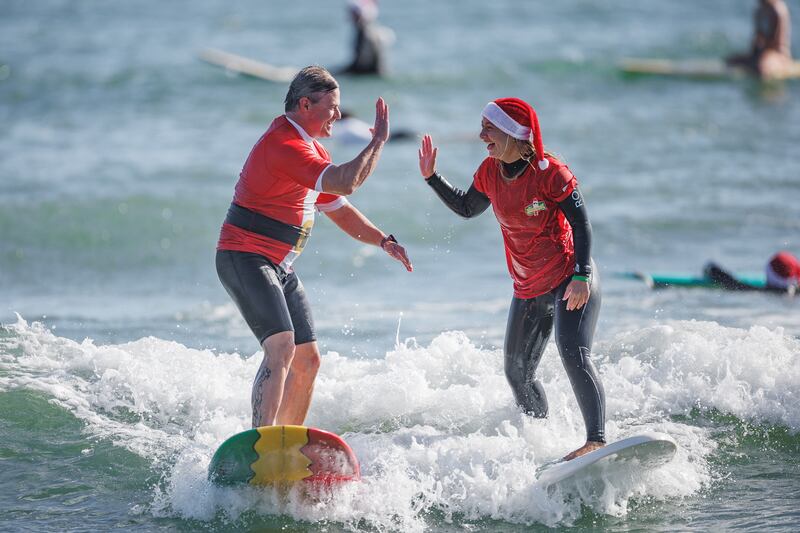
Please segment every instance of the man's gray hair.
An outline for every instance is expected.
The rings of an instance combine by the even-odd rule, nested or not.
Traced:
[[[329,93],[339,88],[338,83],[328,70],[320,66],[313,65],[301,69],[291,82],[285,100],[285,112],[293,111],[298,107],[300,99],[307,96],[312,102],[318,101],[321,94]]]

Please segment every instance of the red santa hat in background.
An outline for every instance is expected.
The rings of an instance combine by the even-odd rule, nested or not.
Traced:
[[[785,251],[781,251],[772,257],[769,263],[770,269],[778,276],[785,279],[800,279],[800,261],[791,254]]]
[[[538,160],[539,169],[544,170],[548,168],[549,162],[545,157],[538,117],[530,104],[518,98],[501,98],[488,103],[482,112],[482,116],[491,122],[500,130],[516,139],[529,141],[533,144]]]

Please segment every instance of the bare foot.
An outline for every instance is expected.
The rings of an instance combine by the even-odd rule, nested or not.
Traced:
[[[567,455],[563,459],[564,461],[568,461],[576,458],[595,450],[605,446],[605,443],[594,441],[587,441],[583,446],[573,451]]]

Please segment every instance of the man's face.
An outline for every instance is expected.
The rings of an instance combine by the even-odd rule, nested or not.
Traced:
[[[339,106],[340,104],[340,93],[338,89],[325,93],[314,102],[310,99],[302,99],[301,106],[308,106],[301,110],[304,116],[306,122],[305,126],[309,135],[316,138],[321,137],[330,137],[333,123],[341,117]]]

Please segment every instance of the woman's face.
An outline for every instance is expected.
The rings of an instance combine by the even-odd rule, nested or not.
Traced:
[[[518,160],[521,156],[514,138],[502,131],[486,118],[483,118],[481,124],[480,139],[487,144],[487,149],[489,156],[505,162],[513,162]]]

